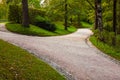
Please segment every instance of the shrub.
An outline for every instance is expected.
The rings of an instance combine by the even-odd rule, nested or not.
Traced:
[[[55,31],[56,29],[56,28],[55,24],[51,23],[50,21],[43,17],[39,16],[38,15],[35,19],[34,25],[38,26],[44,29],[51,31]]]
[[[111,46],[112,44],[113,46],[113,42],[115,37],[115,33],[114,32],[110,32],[106,30],[103,30],[101,33],[103,39],[102,42],[106,43]],[[94,36],[98,39],[100,40],[100,34],[99,30],[94,30]],[[120,35],[117,35],[116,38],[116,45],[118,45],[119,47],[120,43]]]
[[[104,29],[111,32],[112,30],[113,32],[112,21],[108,21],[104,23]]]
[[[45,15],[45,11],[44,11],[37,9],[33,8],[29,8],[29,13],[30,23],[33,24],[34,24],[34,23],[36,19],[34,19],[38,16],[40,16],[44,17]]]
[[[22,13],[20,6],[16,5],[9,5],[8,20],[8,21],[16,23],[21,23],[22,22],[22,18],[21,11]]]

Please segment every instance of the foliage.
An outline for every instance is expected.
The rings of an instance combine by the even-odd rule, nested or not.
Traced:
[[[30,28],[26,28],[19,24],[14,24],[8,23],[7,25],[6,23],[6,28],[10,31],[21,34],[29,35],[42,36],[55,36],[68,34],[76,31],[77,29],[75,27],[71,26],[68,28],[68,31],[64,30],[64,26],[60,23],[57,23],[56,26],[56,30],[53,32],[51,32],[49,31],[36,26],[30,25]]]
[[[102,38],[102,42],[112,46],[112,42],[115,36],[114,32],[110,32],[106,30],[103,30],[101,33],[103,40]],[[98,39],[100,39],[100,31],[98,30],[94,30],[94,36]],[[119,45],[118,43],[117,45]]]
[[[45,17],[45,11],[43,10],[38,9],[34,8],[29,8],[29,13],[30,21],[31,25],[32,23],[33,25],[36,20],[35,18],[38,16]]]
[[[21,15],[22,11],[21,8],[17,5],[9,5],[9,11],[8,16],[8,20],[15,23],[22,23],[22,13]]]
[[[90,40],[96,47],[108,55],[110,55],[111,57],[115,58],[115,59],[120,60],[120,46],[119,47],[114,47],[114,46],[109,45],[102,42],[94,36],[93,36],[90,38]],[[117,40],[117,41],[119,41]],[[119,38],[120,39],[120,38]],[[120,44],[119,45],[120,45]]]
[[[13,80],[65,80],[65,78],[59,74],[58,73],[57,71],[56,71],[47,64],[42,61],[26,51],[27,50],[24,50],[16,46],[13,46],[13,45],[6,42],[2,40],[0,40],[0,80],[8,80],[6,79]]]
[[[93,26],[94,25],[86,22],[81,21],[81,27],[84,28],[92,28]]]
[[[52,23],[48,20],[43,17],[39,16],[36,16],[35,22],[34,25],[38,26],[49,31],[55,31],[56,29],[56,28],[55,24]]]
[[[5,2],[1,2],[0,5],[0,20],[3,19],[7,19],[8,15],[7,17],[8,10],[8,6]]]
[[[87,16],[88,12],[87,14],[85,9],[82,8],[87,8],[82,4],[85,4],[85,1],[81,0],[69,0],[67,1],[68,7],[68,13],[67,14],[68,18],[68,22],[71,22],[72,19],[72,25],[74,25],[80,27],[80,21],[84,21],[83,20],[87,22],[91,21],[88,19],[88,14]],[[49,6],[48,4],[45,8],[47,11],[47,16],[53,21],[64,21],[65,15],[65,0],[53,0],[55,1],[51,0]]]
[[[15,23],[21,23],[22,21],[22,9],[20,5],[13,5],[13,4],[9,6],[9,10],[8,19],[11,23],[11,21]],[[36,16],[40,15],[41,16],[45,16],[45,12],[41,10],[33,8],[29,8],[29,11],[30,23],[33,24]]]

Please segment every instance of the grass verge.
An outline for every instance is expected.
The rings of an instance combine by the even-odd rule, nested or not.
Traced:
[[[86,22],[81,21],[83,22],[81,22],[82,28],[92,28],[93,26],[93,24],[90,24]]]
[[[76,28],[72,26],[68,27],[68,28],[67,32],[65,29],[64,31],[64,27],[61,23],[57,22],[59,23],[56,23],[57,28],[55,32],[51,32],[36,26],[32,25],[31,24],[29,28],[26,28],[19,24],[14,24],[8,23],[7,22],[6,27],[9,31],[21,34],[30,35],[43,36],[55,36],[68,34],[76,31],[77,29]]]
[[[62,76],[56,71],[48,65],[31,54],[24,50],[18,47],[14,46],[13,45],[6,42],[2,40],[0,40],[0,80],[64,80],[66,79]]]
[[[98,40],[95,36],[91,36],[90,39],[91,42],[99,49],[108,55],[118,60],[120,60],[120,48],[118,47],[114,47],[104,43]]]

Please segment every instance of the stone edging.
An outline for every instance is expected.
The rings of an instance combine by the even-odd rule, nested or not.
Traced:
[[[97,52],[97,54],[101,55],[106,58],[119,65],[120,65],[120,61],[115,59],[115,58],[112,57],[104,53],[95,46],[94,46],[90,40],[89,41],[90,35],[86,40],[87,45],[90,47],[94,47]]]

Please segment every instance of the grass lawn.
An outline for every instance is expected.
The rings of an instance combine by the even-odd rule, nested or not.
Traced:
[[[67,32],[65,29],[64,31],[64,27],[60,22],[56,22],[56,24],[57,28],[55,32],[51,32],[46,30],[33,25],[30,25],[30,28],[25,28],[21,26],[23,25],[18,24],[14,24],[8,23],[7,22],[6,27],[9,31],[22,34],[29,35],[43,36],[55,36],[68,34],[76,31],[77,29],[76,28],[72,26],[68,27],[68,28]]]
[[[90,39],[91,42],[99,49],[108,55],[109,55],[114,58],[118,60],[120,60],[120,47],[114,47],[104,43],[98,40],[96,37],[92,36]]]
[[[6,42],[2,40],[0,40],[0,80],[64,80],[66,79],[62,76],[56,71],[48,65],[42,61],[26,51],[18,47],[14,46],[13,45]]]
[[[83,22],[81,22],[82,28],[92,28],[93,26],[93,24],[90,24],[86,22],[81,21]]]

